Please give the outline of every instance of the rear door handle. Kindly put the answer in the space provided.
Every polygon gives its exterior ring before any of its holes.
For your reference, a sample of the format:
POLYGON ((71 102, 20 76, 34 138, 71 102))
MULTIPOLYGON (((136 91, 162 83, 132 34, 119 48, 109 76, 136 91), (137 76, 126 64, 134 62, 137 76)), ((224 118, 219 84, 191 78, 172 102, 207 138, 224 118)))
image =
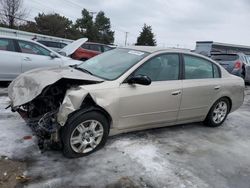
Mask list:
POLYGON ((214 89, 216 90, 218 90, 222 87, 220 86, 215 86, 214 89))
POLYGON ((177 90, 179 91, 175 91, 170 94, 174 95, 178 95, 181 94, 181 90, 177 90))
POLYGON ((27 61, 31 61, 31 58, 29 57, 24 57, 24 60, 27 61))

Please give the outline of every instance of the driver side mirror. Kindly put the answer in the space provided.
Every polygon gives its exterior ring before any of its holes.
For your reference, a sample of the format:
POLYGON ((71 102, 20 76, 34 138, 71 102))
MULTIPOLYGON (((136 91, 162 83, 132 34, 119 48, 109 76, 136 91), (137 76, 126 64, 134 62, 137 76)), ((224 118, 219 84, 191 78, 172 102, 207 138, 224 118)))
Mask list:
POLYGON ((58 57, 55 53, 51 52, 50 55, 51 58, 53 59, 58 57))
POLYGON ((148 76, 142 75, 138 75, 130 77, 127 81, 128 84, 134 84, 145 85, 149 85, 151 84, 151 80, 148 76))

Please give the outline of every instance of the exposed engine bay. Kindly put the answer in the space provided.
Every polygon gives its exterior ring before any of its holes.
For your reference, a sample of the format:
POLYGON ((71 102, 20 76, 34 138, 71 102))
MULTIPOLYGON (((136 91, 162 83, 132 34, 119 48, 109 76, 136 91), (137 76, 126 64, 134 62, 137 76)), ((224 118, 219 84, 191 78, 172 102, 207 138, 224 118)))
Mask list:
POLYGON ((60 133, 61 125, 57 122, 57 118, 56 116, 65 96, 67 90, 78 87, 80 85, 85 85, 98 83, 95 81, 78 80, 72 79, 67 79, 63 78, 53 84, 48 86, 43 89, 42 93, 35 98, 31 101, 16 108, 12 108, 13 111, 17 111, 22 117, 26 121, 27 125, 31 128, 33 132, 38 138, 38 146, 42 151, 48 149, 48 148, 59 149, 61 148, 61 144, 60 133))

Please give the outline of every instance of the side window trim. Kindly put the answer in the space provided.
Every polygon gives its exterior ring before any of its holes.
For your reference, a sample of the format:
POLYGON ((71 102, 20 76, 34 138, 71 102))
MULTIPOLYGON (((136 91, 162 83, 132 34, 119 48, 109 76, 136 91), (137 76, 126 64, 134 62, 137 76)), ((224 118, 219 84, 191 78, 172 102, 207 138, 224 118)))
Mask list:
POLYGON ((105 48, 104 45, 99 46, 101 47, 101 52, 105 52, 105 48))
MULTIPOLYGON (((138 67, 125 79, 124 80, 122 83, 123 85, 123 83, 127 83, 127 80, 132 76, 134 76, 134 73, 146 63, 153 59, 153 58, 157 58, 158 56, 167 55, 178 55, 179 63, 179 75, 177 80, 183 80, 181 79, 182 77, 182 67, 183 67, 181 58, 182 58, 180 53, 176 52, 178 53, 174 52, 164 52, 166 53, 162 53, 154 56, 150 58, 138 67)), ((167 80, 170 81, 177 81, 175 80, 167 80)), ((156 82, 163 82, 161 81, 153 81, 156 82)))
MULTIPOLYGON (((212 67, 213 74, 213 78, 211 79, 215 79, 214 74, 214 66, 216 66, 218 70, 219 74, 219 77, 217 78, 221 78, 221 70, 219 66, 213 62, 204 58, 190 54, 188 54, 182 53, 181 56, 181 62, 182 68, 181 66, 182 72, 182 80, 189 80, 185 78, 185 62, 184 55, 191 56, 197 58, 199 58, 211 63, 212 67)), ((207 79, 209 79, 208 77, 207 79)))
MULTIPOLYGON (((219 78, 221 78, 221 71, 220 67, 216 64, 212 62, 211 62, 213 66, 212 65, 213 69, 213 77, 214 75, 214 67, 216 67, 218 71, 219 75, 218 79, 219 78)), ((215 78, 215 77, 214 76, 214 78, 215 78)))
POLYGON ((21 50, 20 46, 19 45, 17 40, 15 39, 13 39, 14 44, 16 52, 21 53, 22 53, 21 50))

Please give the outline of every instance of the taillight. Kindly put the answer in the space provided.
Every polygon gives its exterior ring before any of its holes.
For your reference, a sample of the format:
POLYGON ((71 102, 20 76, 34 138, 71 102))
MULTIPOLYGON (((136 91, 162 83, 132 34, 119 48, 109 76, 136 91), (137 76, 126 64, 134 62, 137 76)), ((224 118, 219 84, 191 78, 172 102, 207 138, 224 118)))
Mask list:
POLYGON ((240 61, 236 61, 238 62, 235 62, 234 68, 236 69, 240 69, 242 64, 240 61))

